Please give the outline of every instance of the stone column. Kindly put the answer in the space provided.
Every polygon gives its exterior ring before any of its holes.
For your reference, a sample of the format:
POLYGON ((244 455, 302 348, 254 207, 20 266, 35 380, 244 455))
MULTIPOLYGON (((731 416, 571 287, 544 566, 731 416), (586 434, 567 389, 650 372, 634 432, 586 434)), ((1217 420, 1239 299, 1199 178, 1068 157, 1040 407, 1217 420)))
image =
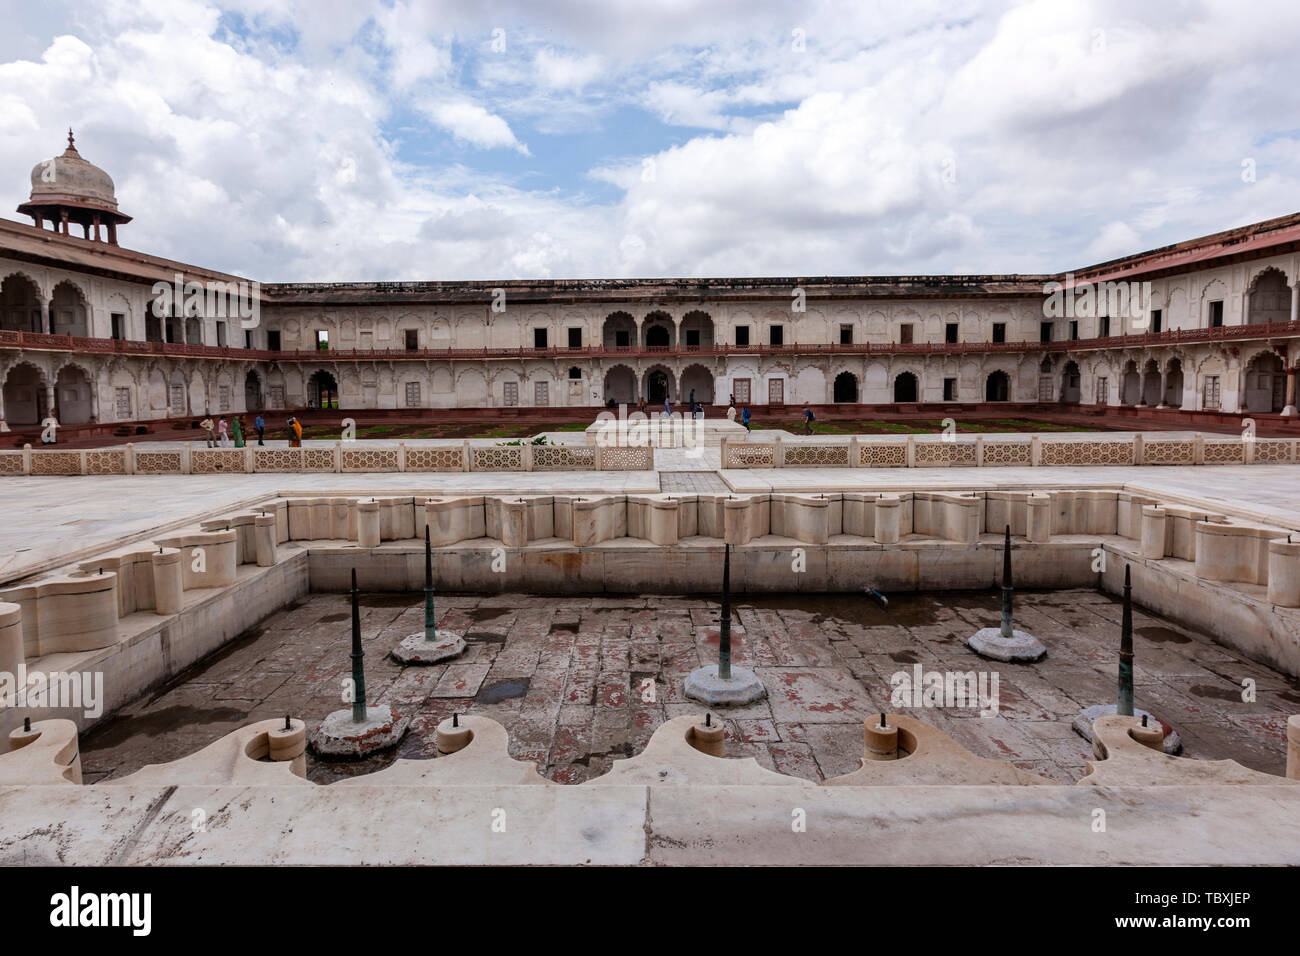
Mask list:
POLYGON ((1290 322, 1300 321, 1300 280, 1292 284, 1292 291, 1290 311, 1290 322))
MULTIPOLYGON (((1293 366, 1286 369, 1286 395, 1285 406, 1281 414, 1290 417, 1297 416, 1300 412, 1296 404, 1296 385, 1297 369, 1293 366)), ((0 418, 4 417, 0 406, 0 418)), ((1293 310, 1294 308, 1294 297, 1293 299, 1293 310)))
POLYGON ((1167 408, 1167 398, 1168 374, 1165 370, 1160 373, 1161 389, 1157 408, 1167 408))
POLYGON ((1147 407, 1147 403, 1145 393, 1145 386, 1147 375, 1145 370, 1139 371, 1139 395, 1134 407, 1147 407))
POLYGON ((41 331, 47 334, 51 333, 50 301, 46 299, 40 299, 41 315, 41 331))
MULTIPOLYGON (((8 433, 10 429, 5 419, 5 410, 2 385, 0 388, 0 433, 8 433)), ((4 381, 0 376, 0 384, 4 381)))
POLYGON ((47 406, 46 417, 54 416, 57 420, 57 410, 55 402, 55 388, 53 384, 48 384, 45 386, 46 392, 46 402, 47 406))

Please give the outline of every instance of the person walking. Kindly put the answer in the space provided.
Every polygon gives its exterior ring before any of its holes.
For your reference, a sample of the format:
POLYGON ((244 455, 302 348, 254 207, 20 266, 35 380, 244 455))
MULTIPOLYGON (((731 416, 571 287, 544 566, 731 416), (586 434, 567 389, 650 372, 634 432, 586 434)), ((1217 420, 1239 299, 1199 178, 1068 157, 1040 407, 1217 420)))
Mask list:
POLYGON ((813 434, 813 426, 812 424, 815 419, 815 415, 809 406, 805 406, 804 413, 804 432, 807 436, 813 434))
POLYGON ((669 398, 665 395, 663 417, 665 420, 671 417, 671 407, 669 398))
POLYGON ((291 432, 290 443, 290 447, 301 447, 302 441, 302 427, 296 417, 289 417, 287 424, 291 432))
POLYGON ((729 422, 734 422, 737 414, 733 401, 729 406, 727 410, 726 416, 729 422))
POLYGON ((259 414, 255 417, 254 426, 258 436, 258 445, 265 445, 264 436, 266 426, 264 418, 259 414))
POLYGON ((205 431, 207 446, 210 448, 215 447, 214 423, 210 417, 206 417, 200 423, 200 427, 205 431))
POLYGON ((220 417, 217 424, 218 447, 228 447, 230 443, 227 420, 224 417, 220 417))
POLYGON ((245 447, 245 434, 241 416, 235 416, 233 420, 232 428, 234 444, 235 447, 240 448, 245 447))
POLYGON ((749 408, 746 407, 741 410, 741 421, 747 432, 751 431, 751 416, 749 408))

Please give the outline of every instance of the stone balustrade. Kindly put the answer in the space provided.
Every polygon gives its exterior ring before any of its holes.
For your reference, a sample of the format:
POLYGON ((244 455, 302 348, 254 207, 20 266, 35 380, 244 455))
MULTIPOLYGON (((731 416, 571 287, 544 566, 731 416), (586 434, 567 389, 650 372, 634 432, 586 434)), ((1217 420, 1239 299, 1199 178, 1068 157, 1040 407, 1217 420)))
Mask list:
POLYGON ((0 476, 267 473, 381 473, 584 471, 641 471, 654 469, 654 448, 650 446, 599 447, 580 445, 477 445, 467 441, 434 445, 380 444, 361 441, 294 447, 211 448, 178 442, 174 447, 137 449, 134 443, 108 448, 80 450, 52 450, 25 445, 21 450, 0 450, 0 476))

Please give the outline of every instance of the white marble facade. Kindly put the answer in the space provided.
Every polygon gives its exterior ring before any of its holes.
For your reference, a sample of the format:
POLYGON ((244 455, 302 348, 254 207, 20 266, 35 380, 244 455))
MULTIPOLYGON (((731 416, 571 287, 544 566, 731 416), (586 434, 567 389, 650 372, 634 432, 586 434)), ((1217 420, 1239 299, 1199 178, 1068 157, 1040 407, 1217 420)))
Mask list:
POLYGON ((80 336, 71 351, 0 343, 1 419, 14 427, 36 424, 53 404, 62 424, 146 420, 268 408, 296 408, 321 401, 320 383, 332 378, 340 410, 520 406, 602 407, 609 401, 661 403, 665 386, 671 400, 725 406, 730 396, 753 405, 930 403, 960 406, 993 401, 1165 406, 1247 413, 1280 412, 1287 403, 1287 374, 1300 360, 1295 334, 1250 336, 1198 343, 1062 347, 1062 340, 1158 330, 1187 330, 1295 321, 1300 255, 1287 252, 1152 278, 1149 304, 1140 318, 1056 318, 1050 332, 1055 347, 1042 346, 1045 276, 1004 277, 965 289, 958 278, 809 282, 802 311, 796 301, 796 280, 725 280, 719 283, 604 282, 265 286, 257 327, 245 330, 237 318, 151 319, 151 280, 113 277, 79 265, 82 240, 54 237, 46 263, 10 256, 0 235, 0 330, 80 336), (134 354, 87 346, 84 337, 205 346, 188 355, 173 347, 134 354), (842 344, 902 347, 909 342, 915 350, 875 353, 825 350, 842 344), (1008 343, 986 351, 951 348, 1000 340, 1008 343), (470 350, 526 350, 516 355, 475 355, 470 350), (70 243, 67 261, 58 262, 61 245, 70 243), (465 350, 443 357, 423 350, 465 350), (348 355, 351 350, 378 350, 379 355, 348 355))

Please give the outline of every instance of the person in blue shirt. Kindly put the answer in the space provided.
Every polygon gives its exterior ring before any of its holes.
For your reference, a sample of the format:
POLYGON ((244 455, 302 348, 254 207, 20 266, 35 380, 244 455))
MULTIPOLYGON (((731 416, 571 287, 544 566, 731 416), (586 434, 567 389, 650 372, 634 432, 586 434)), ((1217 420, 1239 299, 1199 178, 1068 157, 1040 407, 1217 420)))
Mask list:
POLYGON ((259 414, 255 417, 254 425, 258 435, 258 445, 264 445, 265 419, 259 414))
POLYGON ((813 434, 813 428, 812 423, 815 419, 815 416, 811 408, 806 406, 804 410, 804 428, 805 434, 813 434))
POLYGON ((749 408, 746 407, 742 409, 741 416, 741 422, 748 432, 751 430, 750 422, 751 416, 749 408))

